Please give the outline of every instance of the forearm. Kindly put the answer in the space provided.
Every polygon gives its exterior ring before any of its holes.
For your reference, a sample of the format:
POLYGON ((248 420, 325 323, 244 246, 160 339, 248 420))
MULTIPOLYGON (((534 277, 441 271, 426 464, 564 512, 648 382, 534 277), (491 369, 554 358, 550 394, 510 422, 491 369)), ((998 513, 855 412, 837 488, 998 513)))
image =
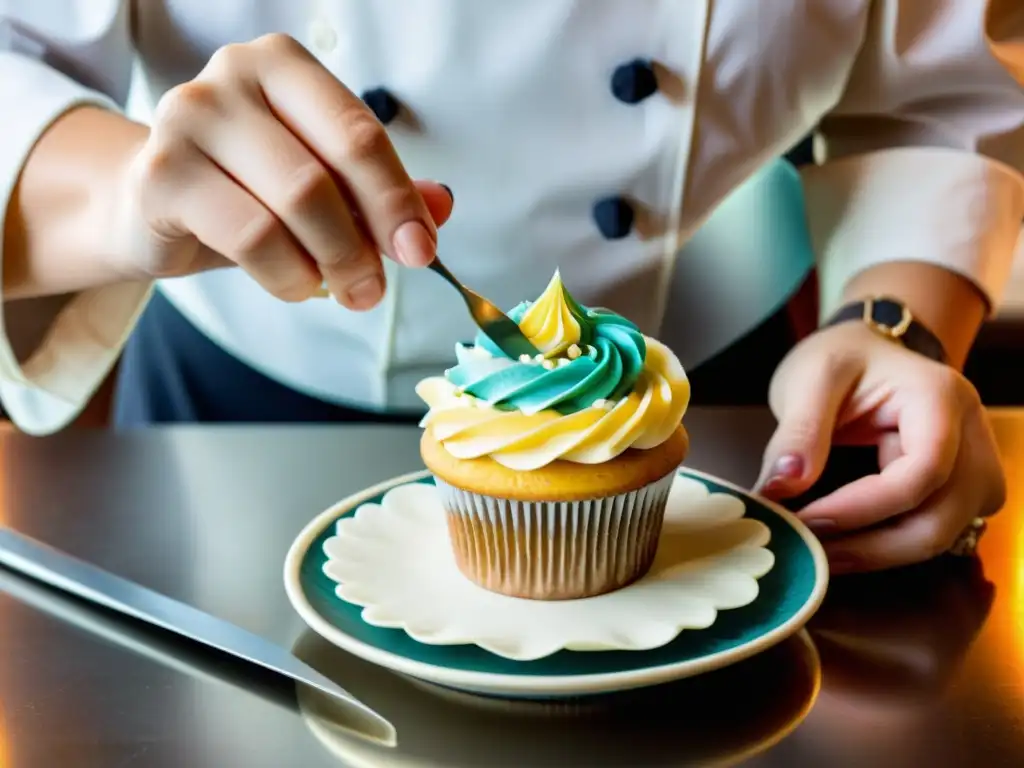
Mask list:
POLYGON ((97 107, 83 107, 71 110, 53 123, 34 147, 18 179, 3 219, 3 296, 14 299, 67 293, 124 280, 109 234, 116 211, 122 169, 148 133, 146 128, 112 112, 97 107))
POLYGON ((872 266, 854 276, 844 287, 843 303, 878 296, 891 296, 905 303, 917 319, 937 335, 942 342, 951 363, 958 369, 962 367, 988 310, 987 303, 981 292, 967 279, 943 267, 924 262, 893 262, 872 266))

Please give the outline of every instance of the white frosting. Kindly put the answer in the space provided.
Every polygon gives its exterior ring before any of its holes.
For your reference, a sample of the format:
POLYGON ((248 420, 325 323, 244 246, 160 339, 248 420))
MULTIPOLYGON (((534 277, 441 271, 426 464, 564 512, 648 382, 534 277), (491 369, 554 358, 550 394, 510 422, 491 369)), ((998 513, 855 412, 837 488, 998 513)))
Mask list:
POLYGON ((616 402, 604 402, 578 412, 564 415, 552 410, 531 414, 497 409, 467 393, 462 393, 444 377, 431 377, 419 383, 416 392, 431 408, 421 424, 454 457, 464 460, 488 456, 504 466, 519 470, 537 469, 557 460, 594 464, 609 461, 628 449, 650 449, 666 441, 680 424, 689 402, 690 388, 685 372, 674 354, 659 342, 645 337, 647 345, 645 366, 632 392, 616 402))

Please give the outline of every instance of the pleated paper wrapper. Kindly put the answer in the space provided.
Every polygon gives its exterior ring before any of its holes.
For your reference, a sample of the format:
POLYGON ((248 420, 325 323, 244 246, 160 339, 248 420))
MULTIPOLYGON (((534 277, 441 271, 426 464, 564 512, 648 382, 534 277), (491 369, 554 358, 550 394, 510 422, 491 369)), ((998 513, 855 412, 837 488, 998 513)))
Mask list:
POLYGON ((674 471, 663 478, 631 492, 593 500, 532 502, 497 498, 462 490, 435 477, 435 482, 447 515, 448 531, 458 567, 465 576, 483 588, 510 596, 543 600, 575 599, 606 593, 625 586, 642 577, 650 569, 656 553, 669 492, 675 476, 674 471))

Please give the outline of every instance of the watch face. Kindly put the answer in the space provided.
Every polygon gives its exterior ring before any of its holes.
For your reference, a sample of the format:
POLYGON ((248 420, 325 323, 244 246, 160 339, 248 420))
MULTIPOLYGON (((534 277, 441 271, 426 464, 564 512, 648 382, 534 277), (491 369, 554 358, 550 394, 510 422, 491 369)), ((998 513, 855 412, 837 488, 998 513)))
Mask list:
POLYGON ((879 297, 865 300, 863 315, 863 320, 879 333, 895 340, 901 340, 912 323, 913 318, 908 308, 904 305, 888 298, 879 297))
POLYGON ((905 315, 909 314, 908 310, 902 305, 894 301, 886 299, 872 301, 872 310, 871 319, 877 324, 890 328, 895 328, 903 322, 905 315))

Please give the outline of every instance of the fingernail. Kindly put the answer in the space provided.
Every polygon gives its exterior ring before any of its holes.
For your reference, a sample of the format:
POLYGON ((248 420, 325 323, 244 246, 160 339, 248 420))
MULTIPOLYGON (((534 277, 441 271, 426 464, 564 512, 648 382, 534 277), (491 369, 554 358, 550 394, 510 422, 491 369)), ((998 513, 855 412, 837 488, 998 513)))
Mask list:
POLYGON ((435 255, 435 244, 428 231, 422 223, 417 221, 409 221, 400 226, 393 236, 393 246, 397 257, 400 262, 410 267, 423 267, 430 263, 435 255))
POLYGON ((778 458, 772 468, 771 479, 794 479, 798 478, 803 474, 804 468, 804 462, 801 456, 794 454, 788 454, 778 458))
POLYGON ((773 465, 767 479, 759 488, 759 492, 768 496, 785 491, 789 480, 799 478, 803 473, 804 462, 801 457, 793 454, 788 454, 777 459, 773 465))
POLYGON ((439 184, 445 189, 454 204, 454 194, 451 188, 447 184, 441 183, 439 184))
POLYGON ((827 533, 833 531, 838 527, 834 520, 823 518, 814 518, 816 519, 805 520, 803 521, 808 528, 813 532, 817 534, 827 533))
POLYGON ((383 294, 383 281, 379 276, 375 275, 362 279, 354 284, 347 290, 346 295, 350 306, 355 309, 369 309, 376 305, 383 294))

